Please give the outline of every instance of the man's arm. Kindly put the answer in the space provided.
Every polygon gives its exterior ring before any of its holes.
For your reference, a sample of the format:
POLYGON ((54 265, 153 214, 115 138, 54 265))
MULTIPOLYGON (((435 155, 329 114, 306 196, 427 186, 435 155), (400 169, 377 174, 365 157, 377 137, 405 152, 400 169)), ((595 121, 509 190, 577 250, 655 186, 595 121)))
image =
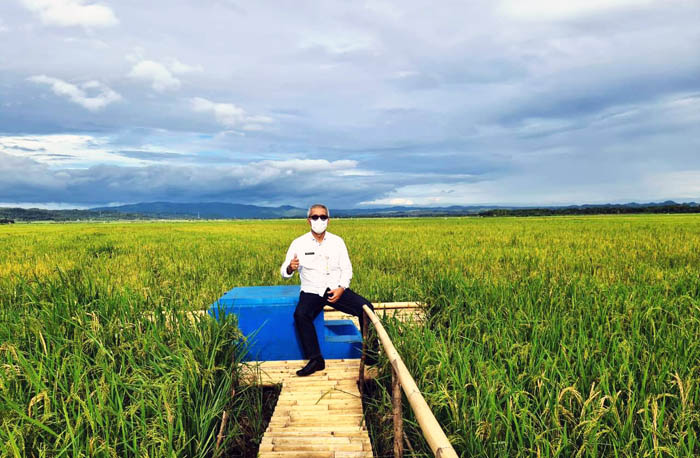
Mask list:
POLYGON ((283 278, 291 278, 293 275, 296 269, 292 269, 290 273, 288 270, 288 268, 292 262, 292 261, 296 259, 296 264, 298 268, 298 261, 293 241, 288 250, 286 255, 285 260, 281 266, 280 271, 283 278))
POLYGON ((328 297, 328 302, 333 303, 337 302, 345 291, 349 286, 352 275, 352 267, 346 247, 342 238, 339 242, 339 265, 341 272, 340 277, 338 281, 339 283, 336 288, 332 289, 328 297))
POLYGON ((352 269, 352 265, 348 253, 346 246, 343 240, 341 238, 340 242, 339 255, 339 263, 341 271, 341 274, 338 287, 339 286, 345 289, 349 288, 351 279, 353 274, 352 269))

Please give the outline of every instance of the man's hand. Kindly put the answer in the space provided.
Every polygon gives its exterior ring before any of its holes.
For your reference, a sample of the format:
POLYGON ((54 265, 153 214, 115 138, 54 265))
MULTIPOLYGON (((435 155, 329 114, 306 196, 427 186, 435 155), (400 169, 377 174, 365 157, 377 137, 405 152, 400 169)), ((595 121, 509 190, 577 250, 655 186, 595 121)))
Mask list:
POLYGON ((328 302, 333 303, 337 302, 340 298, 344 292, 345 289, 343 287, 339 287, 335 289, 334 289, 329 292, 328 298, 328 302))
POLYGON ((299 260, 296 253, 295 253, 293 258, 290 263, 287 267, 287 274, 291 274, 298 269, 299 265, 299 260))

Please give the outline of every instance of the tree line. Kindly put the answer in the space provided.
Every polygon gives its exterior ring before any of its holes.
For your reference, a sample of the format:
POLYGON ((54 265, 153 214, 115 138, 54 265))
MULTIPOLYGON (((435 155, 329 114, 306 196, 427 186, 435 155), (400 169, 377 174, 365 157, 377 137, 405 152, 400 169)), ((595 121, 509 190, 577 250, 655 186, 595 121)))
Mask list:
POLYGON ((642 206, 620 205, 591 206, 544 208, 495 209, 479 212, 478 216, 490 217, 503 216, 544 216, 567 215, 586 215, 609 214, 630 214, 649 213, 653 214, 670 213, 700 213, 700 206, 694 203, 689 204, 679 204, 657 205, 642 206))

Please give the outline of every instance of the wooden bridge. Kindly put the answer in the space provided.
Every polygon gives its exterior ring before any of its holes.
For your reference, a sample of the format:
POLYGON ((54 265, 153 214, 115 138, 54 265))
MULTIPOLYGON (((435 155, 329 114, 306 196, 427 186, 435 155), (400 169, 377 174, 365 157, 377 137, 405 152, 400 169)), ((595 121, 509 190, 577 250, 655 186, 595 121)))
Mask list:
MULTIPOLYGON (((362 400, 358 382, 362 361, 357 359, 326 360, 326 368, 307 377, 299 377, 294 373, 304 365, 304 361, 271 361, 259 363, 250 363, 247 367, 247 379, 265 385, 282 385, 278 401, 259 448, 259 457, 276 458, 307 457, 311 458, 346 457, 373 457, 372 447, 364 420, 362 400)), ((422 320, 424 311, 415 303, 404 302, 400 303, 375 303, 375 312, 380 316, 393 316, 401 320, 409 319, 422 320)), ((359 329, 358 319, 327 307, 324 311, 325 319, 352 319, 359 329)), ((362 378, 369 373, 363 368, 362 378)))
POLYGON ((326 369, 305 377, 297 377, 294 372, 304 366, 304 361, 270 361, 261 363, 250 373, 263 385, 281 384, 282 388, 272 416, 259 448, 259 457, 347 457, 373 457, 372 448, 364 421, 361 398, 357 383, 360 359, 336 360, 326 360, 326 369))

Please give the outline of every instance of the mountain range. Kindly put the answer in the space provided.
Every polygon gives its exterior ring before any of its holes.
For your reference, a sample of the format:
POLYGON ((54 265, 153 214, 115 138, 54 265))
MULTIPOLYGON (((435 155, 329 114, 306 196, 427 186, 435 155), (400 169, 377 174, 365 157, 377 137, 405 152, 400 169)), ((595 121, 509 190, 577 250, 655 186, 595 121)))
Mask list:
MULTIPOLYGON (((252 205, 216 202, 183 203, 163 202, 148 202, 118 206, 90 208, 90 211, 105 212, 113 212, 133 214, 146 214, 158 217, 172 217, 218 219, 258 219, 281 218, 297 218, 306 216, 307 209, 290 206, 268 207, 252 205)), ((386 207, 351 209, 331 209, 331 216, 336 217, 405 216, 422 216, 440 214, 475 214, 485 210, 508 207, 488 206, 469 206, 425 207, 394 206, 386 207)))
MULTIPOLYGON (((180 217, 184 218, 223 219, 258 219, 281 218, 298 218, 306 216, 306 209, 292 206, 269 207, 241 204, 214 202, 184 203, 162 202, 150 202, 117 206, 92 208, 91 211, 147 215, 155 217, 166 218, 180 217)), ((350 209, 330 209, 332 217, 390 217, 476 215, 494 211, 505 212, 530 212, 534 209, 545 209, 549 211, 558 211, 567 210, 572 213, 588 213, 596 209, 607 209, 602 213, 609 213, 611 209, 620 209, 627 213, 636 209, 649 208, 661 208, 679 206, 697 207, 697 203, 678 204, 672 201, 654 203, 637 203, 592 205, 552 206, 505 206, 487 205, 432 207, 399 206, 350 209)))
MULTIPOLYGON (((75 209, 55 210, 32 208, 16 208, 0 207, 0 225, 16 221, 81 221, 88 220, 107 221, 111 220, 178 219, 253 219, 302 218, 306 216, 306 209, 292 206, 269 207, 241 204, 214 202, 186 203, 160 202, 148 202, 120 206, 100 207, 84 210, 75 209)), ((700 205, 694 202, 684 203, 667 201, 654 203, 594 204, 563 206, 534 206, 528 207, 480 205, 470 206, 426 207, 401 206, 349 209, 331 209, 331 217, 413 217, 436 216, 531 216, 642 213, 700 213, 700 205)))

